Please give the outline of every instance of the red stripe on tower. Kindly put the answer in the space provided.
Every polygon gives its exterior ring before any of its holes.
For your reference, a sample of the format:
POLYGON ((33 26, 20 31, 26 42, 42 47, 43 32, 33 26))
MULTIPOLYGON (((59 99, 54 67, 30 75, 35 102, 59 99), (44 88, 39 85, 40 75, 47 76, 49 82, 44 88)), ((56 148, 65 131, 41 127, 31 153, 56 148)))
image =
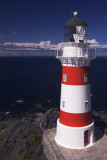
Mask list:
POLYGON ((60 111, 60 115, 59 122, 64 125, 72 127, 81 127, 85 126, 90 125, 92 121, 91 118, 91 110, 90 112, 82 113, 71 113, 65 112, 61 110, 60 111))
POLYGON ((90 83, 90 82, 89 67, 85 66, 87 67, 77 67, 67 66, 63 66, 62 69, 62 84, 71 85, 85 85, 90 83))

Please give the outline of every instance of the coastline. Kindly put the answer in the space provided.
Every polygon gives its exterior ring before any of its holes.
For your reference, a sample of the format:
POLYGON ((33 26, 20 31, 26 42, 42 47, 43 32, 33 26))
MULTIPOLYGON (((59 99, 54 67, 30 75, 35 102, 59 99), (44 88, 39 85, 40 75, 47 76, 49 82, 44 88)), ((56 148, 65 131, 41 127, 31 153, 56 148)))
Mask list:
MULTIPOLYGON (((48 129, 55 128, 56 126, 56 122, 59 116, 59 111, 56 109, 48 109, 48 106, 46 112, 37 114, 39 113, 37 112, 36 114, 36 111, 23 113, 15 112, 17 113, 0 113, 0 159, 11 160, 25 159, 22 157, 24 157, 28 156, 29 160, 39 159, 42 160, 46 160, 46 158, 44 154, 42 142, 42 135, 44 131, 48 129)), ((107 135, 107 112, 101 111, 93 111, 92 114, 93 120, 94 118, 95 127, 101 129, 101 133, 99 135, 97 129, 96 132, 97 138, 100 139, 104 134, 107 135)))

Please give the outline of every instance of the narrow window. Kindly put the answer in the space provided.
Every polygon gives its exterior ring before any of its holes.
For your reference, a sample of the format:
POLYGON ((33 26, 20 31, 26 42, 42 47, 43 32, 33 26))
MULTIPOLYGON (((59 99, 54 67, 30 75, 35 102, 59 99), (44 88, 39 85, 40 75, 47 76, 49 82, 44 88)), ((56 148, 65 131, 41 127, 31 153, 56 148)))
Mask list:
POLYGON ((87 110, 88 106, 88 101, 85 101, 85 107, 87 110))
POLYGON ((63 74, 63 81, 66 82, 66 74, 63 74))
POLYGON ((88 82, 88 74, 86 72, 84 75, 84 82, 88 82))
POLYGON ((67 101, 62 101, 62 106, 64 109, 65 106, 65 102, 67 101))

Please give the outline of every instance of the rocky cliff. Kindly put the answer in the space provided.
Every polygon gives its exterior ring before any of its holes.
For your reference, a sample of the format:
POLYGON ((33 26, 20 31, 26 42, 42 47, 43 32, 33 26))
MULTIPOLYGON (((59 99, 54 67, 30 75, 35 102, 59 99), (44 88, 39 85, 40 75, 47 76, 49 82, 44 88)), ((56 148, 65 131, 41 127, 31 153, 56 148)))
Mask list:
MULTIPOLYGON (((0 160, 44 160, 46 159, 44 153, 43 154, 42 138, 42 134, 44 130, 51 128, 56 127, 56 123, 57 119, 59 116, 59 111, 58 111, 51 109, 45 113, 41 115, 38 117, 30 115, 18 117, 17 115, 17 118, 15 117, 10 116, 6 117, 0 117, 0 160)), ((97 133, 96 134, 100 136, 105 133, 106 135, 107 133, 107 113, 103 112, 93 112, 93 118, 95 122, 95 126, 101 128, 102 132, 101 134, 97 133)))

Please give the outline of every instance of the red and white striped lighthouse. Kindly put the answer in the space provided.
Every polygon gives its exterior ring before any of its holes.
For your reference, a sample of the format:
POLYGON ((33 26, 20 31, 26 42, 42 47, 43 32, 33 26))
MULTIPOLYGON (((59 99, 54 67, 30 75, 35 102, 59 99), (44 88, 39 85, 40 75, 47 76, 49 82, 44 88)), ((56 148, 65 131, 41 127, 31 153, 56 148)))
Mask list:
POLYGON ((93 145, 94 141, 94 123, 91 117, 91 106, 90 85, 90 78, 89 67, 90 63, 95 57, 95 53, 93 49, 89 49, 89 45, 87 42, 87 24, 81 19, 77 16, 77 12, 75 10, 74 15, 74 17, 67 22, 65 26, 65 42, 63 45, 63 51, 61 55, 57 55, 57 58, 61 60, 62 66, 62 78, 61 89, 60 110, 60 116, 58 120, 57 121, 57 126, 55 139, 57 143, 64 147, 69 148, 76 149, 80 149, 93 145))

